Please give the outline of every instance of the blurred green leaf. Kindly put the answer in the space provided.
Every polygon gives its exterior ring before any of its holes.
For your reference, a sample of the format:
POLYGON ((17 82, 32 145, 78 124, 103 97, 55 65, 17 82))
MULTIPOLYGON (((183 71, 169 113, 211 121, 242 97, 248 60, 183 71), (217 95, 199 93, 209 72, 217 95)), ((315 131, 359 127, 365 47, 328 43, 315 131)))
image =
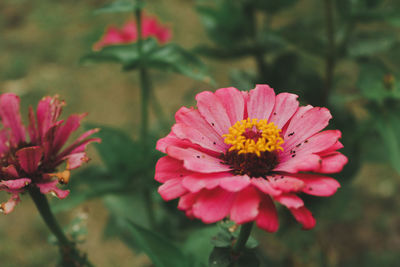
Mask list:
POLYGON ((205 65, 192 53, 186 50, 178 45, 174 44, 167 44, 167 45, 159 47, 159 49, 152 51, 148 56, 148 66, 162 70, 167 70, 178 73, 196 80, 202 81, 208 83, 215 84, 214 80, 210 76, 205 65))
POLYGON ((136 170, 141 168, 141 144, 134 140, 124 132, 122 130, 108 126, 92 124, 88 124, 86 128, 98 128, 102 129, 95 135, 102 139, 102 143, 96 144, 94 145, 99 153, 102 160, 105 164, 110 173, 111 173, 117 177, 125 176, 127 173, 132 174, 136 170))
POLYGON ((357 83, 358 88, 360 88, 362 95, 368 99, 380 102, 387 98, 400 99, 400 89, 399 83, 394 80, 394 76, 390 73, 384 65, 378 62, 371 62, 373 61, 361 64, 359 77, 357 83), (393 77, 393 82, 385 81, 393 77))
POLYGON ((73 173, 71 180, 68 186, 70 193, 68 197, 62 201, 58 201, 52 202, 52 207, 54 212, 58 212, 68 210, 75 207, 84 202, 90 199, 102 196, 109 193, 114 191, 122 187, 122 181, 113 177, 110 177, 109 173, 102 167, 92 165, 92 166, 86 168, 77 173, 73 173))
POLYGON ((244 42, 252 33, 252 21, 246 16, 244 7, 240 1, 222 0, 218 0, 216 1, 197 1, 203 4, 197 6, 197 11, 200 15, 203 24, 211 40, 220 45, 227 47, 232 47, 237 46, 244 42))
POLYGON ((253 3, 256 8, 264 10, 271 13, 275 13, 280 11, 286 8, 286 9, 295 4, 298 0, 284 0, 276 1, 256 0, 252 0, 253 3))
POLYGON ((141 0, 132 0, 126 1, 128 0, 124 0, 122 1, 116 1, 110 4, 108 4, 94 11, 95 14, 111 13, 126 12, 133 12, 136 10, 144 8, 145 2, 141 0))
POLYGON ((195 258, 195 261, 207 266, 209 256, 213 249, 212 242, 212 238, 219 232, 220 228, 215 225, 203 227, 199 229, 191 230, 189 235, 187 239, 182 246, 182 249, 186 254, 191 255, 195 258))
POLYGON ((180 46, 172 43, 160 46, 154 38, 143 39, 142 49, 143 53, 143 57, 141 60, 138 53, 138 44, 136 43, 125 45, 116 45, 105 47, 101 51, 89 53, 80 59, 81 64, 111 62, 120 63, 123 65, 123 69, 127 71, 137 69, 141 64, 150 68, 154 68, 163 71, 170 71, 181 74, 190 78, 208 83, 215 84, 214 80, 210 76, 205 65, 200 60, 196 55, 186 50, 180 46))
POLYGON ((156 267, 187 267, 191 266, 187 258, 182 251, 178 249, 175 245, 157 233, 146 229, 132 222, 129 222, 129 232, 132 238, 136 240, 138 244, 143 250, 150 258, 156 267))
POLYGON ((389 160, 393 168, 400 174, 400 119, 397 114, 385 114, 385 117, 381 116, 375 118, 376 128, 381 137, 381 139, 386 149, 389 160))
POLYGON ((359 33, 352 36, 350 41, 348 45, 348 52, 349 56, 354 57, 372 56, 372 55, 386 51, 396 44, 396 39, 392 32, 366 32, 362 33, 359 33))
MULTIPOLYGON (((131 43, 133 44, 121 45, 114 45, 105 47, 99 51, 87 54, 80 59, 80 63, 83 64, 111 62, 120 63, 122 64, 124 68, 128 68, 129 70, 134 69, 138 67, 140 62, 140 58, 138 52, 138 43, 131 43)), ((154 38, 149 38, 142 41, 142 50, 145 55, 158 48, 158 43, 154 38)))

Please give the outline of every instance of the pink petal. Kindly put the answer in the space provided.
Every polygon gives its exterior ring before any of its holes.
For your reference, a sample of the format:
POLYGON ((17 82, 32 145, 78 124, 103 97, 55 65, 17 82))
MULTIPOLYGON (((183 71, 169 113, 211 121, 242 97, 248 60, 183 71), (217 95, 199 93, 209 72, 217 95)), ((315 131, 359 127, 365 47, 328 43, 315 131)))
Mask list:
POLYGON ((331 177, 327 177, 318 175, 306 174, 300 174, 296 175, 298 179, 300 179, 305 183, 305 187, 303 188, 303 192, 304 192, 311 195, 320 196, 330 196, 334 194, 340 186, 339 182, 331 177))
POLYGON ((237 193, 234 201, 233 202, 232 207, 230 211, 230 219, 239 224, 245 223, 249 222, 253 220, 258 216, 259 212, 259 205, 261 200, 259 195, 257 191, 252 187, 247 187, 247 188, 237 193))
POLYGON ((175 117, 177 123, 182 123, 186 125, 190 128, 194 129, 200 133, 214 143, 215 141, 215 145, 213 144, 213 148, 217 147, 217 149, 222 150, 226 149, 229 146, 224 143, 222 136, 215 131, 214 127, 207 122, 200 113, 199 110, 193 109, 194 108, 189 109, 185 107, 182 107, 176 112, 175 117))
POLYGON ((348 158, 342 154, 338 152, 334 152, 336 153, 331 153, 330 155, 324 156, 322 157, 322 161, 318 169, 315 170, 315 172, 322 173, 335 173, 339 172, 343 169, 344 165, 348 163, 348 158))
POLYGON ((171 179, 180 177, 183 178, 183 177, 193 173, 187 170, 183 167, 183 162, 179 160, 177 160, 168 156, 163 156, 165 157, 160 158, 157 163, 155 169, 155 180, 159 182, 163 183, 171 179))
POLYGON ((330 153, 340 149, 344 147, 342 143, 339 141, 336 142, 336 143, 329 148, 319 153, 319 155, 321 155, 330 154, 330 153))
POLYGON ((294 94, 286 93, 281 93, 276 96, 274 109, 272 111, 268 121, 270 122, 274 122, 275 125, 281 130, 290 119, 297 110, 299 105, 299 103, 297 100, 298 96, 294 94))
POLYGON ((55 135, 53 146, 53 152, 56 153, 59 151, 66 142, 70 136, 72 132, 76 131, 79 127, 80 126, 80 122, 84 116, 85 117, 88 113, 84 114, 81 114, 77 115, 77 114, 69 116, 69 117, 65 123, 65 124, 59 127, 55 135))
POLYGON ((308 209, 303 206, 304 207, 296 208, 291 208, 290 210, 293 215, 297 221, 303 225, 303 229, 306 230, 312 229, 315 226, 316 222, 316 221, 312 214, 308 209))
POLYGON ((275 175, 274 177, 270 176, 267 177, 271 185, 275 188, 283 192, 296 192, 301 191, 304 187, 305 185, 303 181, 299 179, 285 175, 275 175))
POLYGON ((187 139, 193 143, 199 145, 204 148, 221 153, 222 153, 226 150, 220 146, 214 141, 210 139, 205 135, 200 132, 195 128, 193 128, 184 124, 178 123, 172 127, 172 130, 177 137, 181 139, 187 139))
POLYGON ((243 175, 243 176, 238 175, 234 176, 233 175, 231 176, 226 177, 228 178, 221 179, 219 184, 221 188, 231 192, 238 192, 245 189, 247 187, 251 184, 250 179, 247 175, 243 175))
MULTIPOLYGON (((128 20, 123 27, 121 31, 121 37, 123 40, 123 42, 135 42, 137 39, 137 31, 136 22, 133 20, 128 20)), ((142 29, 142 34, 145 38, 147 37, 142 29)), ((142 28, 143 28, 144 25, 142 23, 142 28)), ((144 18, 143 19, 144 21, 144 18)))
POLYGON ((275 232, 278 230, 279 224, 277 212, 274 204, 269 196, 264 196, 266 197, 263 197, 259 207, 259 213, 257 217, 256 222, 258 227, 269 232, 275 232))
POLYGON ((30 142, 33 143, 37 143, 38 141, 38 131, 36 127, 36 122, 34 112, 32 107, 30 105, 29 108, 29 116, 28 114, 29 120, 29 125, 28 130, 30 138, 30 142))
POLYGON ((287 129, 284 134, 284 142, 282 146, 284 151, 289 150, 293 147, 302 142, 316 133, 323 129, 327 126, 329 121, 332 117, 328 109, 324 108, 316 107, 308 110, 304 113, 302 113, 304 109, 300 109, 296 112, 303 115, 294 115, 289 124, 287 129))
POLYGON ((177 178, 175 179, 171 179, 167 181, 162 185, 159 187, 158 191, 162 198, 166 201, 168 201, 179 197, 186 193, 187 193, 187 191, 181 184, 181 178, 177 178))
POLYGON ((85 152, 83 152, 79 153, 71 154, 63 158, 63 160, 67 160, 67 162, 68 170, 72 170, 77 168, 81 166, 82 164, 87 162, 90 160, 87 156, 85 152))
POLYGON ((198 172, 205 173, 221 172, 230 171, 230 167, 228 165, 222 164, 220 159, 211 156, 207 154, 191 148, 183 149, 178 147, 168 146, 167 151, 168 155, 176 159, 184 161, 184 167, 189 170, 198 172))
POLYGON ((194 173, 183 178, 182 183, 183 186, 188 190, 193 193, 199 192, 203 189, 213 189, 217 187, 222 179, 227 179, 226 177, 232 176, 231 174, 227 173, 214 173, 208 174, 194 173))
POLYGON ((21 120, 20 109, 20 101, 19 97, 13 94, 9 93, 4 94, 0 95, 0 114, 2 121, 4 127, 9 127, 12 132, 12 139, 16 145, 20 143, 25 141, 26 136, 24 127, 21 120))
POLYGON ((96 128, 89 130, 84 133, 80 136, 69 146, 62 151, 58 156, 59 159, 69 154, 83 152, 86 150, 86 147, 89 143, 94 142, 101 143, 101 139, 99 138, 87 138, 90 136, 96 133, 101 130, 99 128, 96 128))
POLYGON ((314 154, 311 154, 307 155, 298 155, 300 156, 295 155, 295 157, 289 160, 283 161, 278 164, 274 169, 274 171, 279 171, 283 172, 296 173, 300 171, 313 171, 319 168, 320 167, 321 157, 318 155, 314 154))
POLYGON ((38 133, 39 139, 42 140, 47 132, 54 124, 57 120, 61 113, 62 109, 66 102, 58 100, 58 96, 52 97, 48 96, 41 99, 37 106, 36 117, 37 115, 38 133))
POLYGON ((205 91, 200 93, 196 97, 198 110, 204 118, 214 129, 220 136, 227 133, 231 125, 230 120, 225 109, 225 108, 217 96, 211 92, 205 91))
POLYGON ((5 186, 9 189, 15 190, 23 188, 31 183, 31 179, 27 178, 19 178, 21 179, 9 180, 5 180, 0 182, 0 184, 4 185, 5 186))
POLYGON ((6 167, 2 167, 2 171, 5 173, 7 173, 5 174, 14 178, 18 178, 19 176, 19 175, 14 165, 9 165, 6 167))
POLYGON ((34 147, 29 147, 23 148, 17 151, 16 154, 19 164, 24 171, 29 174, 34 173, 37 169, 39 165, 43 155, 43 150, 41 147, 37 146, 32 146, 34 147))
POLYGON ((7 202, 3 203, 0 204, 0 212, 1 210, 4 214, 8 214, 13 211, 14 208, 20 200, 19 195, 17 194, 13 194, 9 200, 7 202))
POLYGON ((4 153, 8 152, 10 144, 9 139, 9 129, 3 129, 1 130, 0 131, 0 156, 6 154, 4 153))
POLYGON ((288 208, 299 208, 305 205, 302 199, 296 195, 294 194, 283 194, 281 195, 273 198, 277 201, 288 208))
POLYGON ((188 193, 179 198, 178 209, 182 210, 186 210, 191 209, 194 204, 196 201, 199 195, 200 194, 194 193, 188 193))
POLYGON ((68 190, 62 190, 58 188, 57 187, 58 181, 56 180, 52 181, 43 183, 38 183, 36 184, 38 188, 39 187, 41 193, 44 194, 50 193, 54 193, 58 198, 63 199, 68 196, 68 195, 70 191, 68 190))
POLYGON ((193 147, 197 146, 196 145, 187 140, 183 140, 177 137, 176 136, 173 132, 170 132, 167 136, 158 140, 156 145, 156 149, 161 152, 166 153, 167 153, 166 149, 170 146, 174 146, 184 148, 193 147))
POLYGON ((247 187, 250 183, 250 178, 247 176, 235 176, 230 173, 217 173, 205 174, 195 173, 197 174, 192 174, 185 177, 182 181, 182 185, 188 190, 192 192, 198 192, 203 189, 213 189, 218 186, 228 191, 233 192, 237 192, 247 187))
POLYGON ((274 90, 267 85, 257 85, 255 89, 251 90, 249 93, 249 98, 247 104, 247 108, 248 118, 255 119, 268 119, 274 107, 275 101, 275 94, 274 90))
POLYGON ((270 182, 263 178, 252 178, 251 181, 254 186, 255 186, 262 192, 269 195, 274 196, 280 195, 282 192, 282 191, 278 189, 273 187, 270 182))
POLYGON ((230 120, 230 124, 233 125, 238 121, 239 121, 243 120, 244 116, 245 105, 244 98, 240 91, 237 89, 233 87, 228 87, 230 88, 224 88, 218 89, 215 93, 215 94, 223 105, 227 113, 230 120))
POLYGON ((205 223, 213 223, 223 219, 229 214, 235 194, 218 188, 213 190, 208 190, 201 193, 193 206, 193 215, 197 218, 201 219, 205 223))
POLYGON ((338 130, 328 130, 326 131, 320 132, 307 139, 307 142, 302 142, 296 145, 291 148, 284 151, 280 156, 280 160, 285 161, 296 160, 291 156, 295 154, 297 158, 298 157, 313 153, 318 153, 326 150, 330 148, 338 142, 338 140, 341 136, 341 132, 338 130))
POLYGON ((120 44, 124 42, 124 40, 122 36, 117 28, 113 26, 109 26, 106 30, 105 34, 104 34, 100 40, 93 45, 93 50, 96 51, 101 50, 103 47, 116 44, 120 44))

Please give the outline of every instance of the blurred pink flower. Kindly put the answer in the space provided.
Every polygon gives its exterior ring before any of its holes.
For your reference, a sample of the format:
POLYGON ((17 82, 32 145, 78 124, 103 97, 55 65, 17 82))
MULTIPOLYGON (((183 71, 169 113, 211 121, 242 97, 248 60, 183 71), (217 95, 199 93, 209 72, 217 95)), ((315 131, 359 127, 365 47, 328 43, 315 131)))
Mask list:
POLYGON ((24 192, 33 186, 38 187, 42 194, 53 193, 60 198, 64 198, 69 194, 69 190, 64 190, 57 188, 57 184, 67 184, 70 176, 70 170, 78 168, 83 163, 89 160, 85 152, 86 146, 93 141, 100 142, 99 138, 88 138, 99 129, 93 129, 84 133, 73 142, 63 148, 71 134, 79 128, 81 119, 87 114, 75 114, 68 117, 66 121, 58 120, 65 102, 59 100, 57 96, 53 97, 44 97, 37 105, 36 118, 32 108, 29 109, 29 124, 26 128, 21 120, 20 109, 20 100, 18 96, 10 93, 0 95, 0 116, 4 127, 0 131, 0 190, 11 194, 11 198, 6 202, 0 204, 0 210, 6 214, 11 212, 20 199, 19 194, 24 192), (66 161, 66 169, 61 172, 56 172, 57 167, 66 161))
MULTIPOLYGON (((113 45, 118 45, 132 43, 137 41, 138 35, 136 27, 136 23, 132 18, 126 22, 124 26, 120 29, 114 26, 109 26, 104 34, 100 40, 93 45, 93 50, 97 51, 102 49, 103 47, 113 45)), ((164 26, 159 23, 156 17, 149 16, 143 15, 142 20, 142 35, 144 39, 151 37, 155 38, 162 44, 164 44, 170 40, 172 35, 170 29, 164 26)))
POLYGON ((169 135, 159 140, 156 148, 167 155, 160 159, 156 166, 155 179, 162 184, 158 191, 166 201, 180 197, 178 208, 185 211, 187 216, 201 219, 204 223, 213 223, 228 217, 239 225, 254 220, 259 227, 270 232, 276 231, 279 227, 277 212, 273 201, 278 202, 289 209, 297 221, 303 225, 303 229, 312 229, 315 225, 315 219, 298 195, 302 193, 317 196, 332 196, 340 185, 336 180, 323 174, 340 172, 348 159, 337 150, 343 147, 338 140, 341 136, 341 132, 337 130, 321 131, 328 125, 331 115, 328 109, 309 106, 299 106, 297 95, 286 93, 275 95, 274 90, 267 85, 259 85, 249 92, 242 92, 232 87, 219 89, 214 93, 206 91, 196 95, 197 109, 182 107, 175 115, 176 122, 169 135))

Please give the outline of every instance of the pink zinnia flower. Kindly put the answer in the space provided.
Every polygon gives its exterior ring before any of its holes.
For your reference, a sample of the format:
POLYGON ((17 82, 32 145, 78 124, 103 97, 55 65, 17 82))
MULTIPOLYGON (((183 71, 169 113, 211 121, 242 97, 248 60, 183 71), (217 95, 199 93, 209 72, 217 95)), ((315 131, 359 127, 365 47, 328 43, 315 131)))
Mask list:
POLYGON ((0 210, 6 214, 11 212, 20 199, 19 194, 25 192, 31 187, 38 187, 42 194, 53 193, 60 198, 64 198, 69 194, 69 190, 64 190, 57 188, 57 184, 67 184, 70 176, 70 170, 80 167, 82 163, 89 160, 85 152, 87 144, 94 141, 100 142, 99 138, 88 138, 99 129, 93 129, 84 133, 67 147, 63 147, 72 133, 79 128, 81 119, 87 114, 77 114, 69 116, 67 120, 58 120, 64 104, 57 96, 43 98, 37 106, 36 117, 32 108, 29 109, 29 124, 26 128, 22 122, 20 112, 19 97, 10 93, 0 95, 0 115, 3 127, 0 131, 0 190, 10 193, 11 197, 8 201, 0 205, 0 210), (66 161, 66 169, 60 172, 56 171, 57 167, 66 161))
MULTIPOLYGON (((126 22, 124 26, 120 29, 114 26, 109 26, 101 39, 93 45, 93 50, 97 51, 102 49, 103 47, 111 45, 118 45, 132 43, 137 41, 138 35, 136 27, 136 22, 132 19, 126 22)), ((162 44, 164 44, 170 40, 172 35, 170 29, 164 26, 159 23, 156 17, 149 16, 143 15, 142 20, 142 35, 144 39, 151 37, 155 38, 162 44)))
POLYGON ((320 131, 328 125, 331 115, 328 109, 309 106, 299 106, 296 95, 288 93, 275 94, 273 89, 266 85, 258 85, 249 92, 242 92, 232 87, 219 89, 214 93, 207 91, 196 95, 197 109, 183 107, 175 114, 176 122, 170 134, 157 142, 157 149, 167 155, 160 159, 156 166, 155 179, 163 184, 158 190, 164 200, 179 198, 178 208, 185 211, 187 216, 201 219, 204 223, 214 223, 228 216, 233 221, 240 225, 254 220, 259 227, 270 232, 277 231, 279 224, 274 201, 286 206, 305 230, 315 227, 315 219, 297 194, 304 193, 316 196, 332 196, 340 185, 335 179, 322 175, 341 171, 348 159, 337 150, 343 147, 338 140, 341 136, 341 132, 337 130, 320 131))

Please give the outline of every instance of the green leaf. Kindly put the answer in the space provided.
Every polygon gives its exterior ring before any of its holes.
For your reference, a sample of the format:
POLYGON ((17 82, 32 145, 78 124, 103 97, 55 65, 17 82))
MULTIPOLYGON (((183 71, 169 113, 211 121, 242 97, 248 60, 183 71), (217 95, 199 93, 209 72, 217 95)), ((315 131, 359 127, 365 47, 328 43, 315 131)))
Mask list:
POLYGON ((212 242, 212 238, 219 232, 220 228, 216 225, 204 227, 190 231, 190 234, 187 239, 182 246, 182 250, 187 254, 193 255, 195 261, 207 266, 209 256, 213 249, 212 242))
POLYGON ((159 47, 160 48, 151 52, 147 55, 147 63, 149 67, 156 68, 162 70, 166 70, 178 73, 191 78, 208 83, 215 84, 214 80, 210 76, 205 65, 192 53, 188 51, 176 44, 167 44, 167 45, 159 47))
POLYGON ((393 83, 387 82, 385 84, 385 80, 392 75, 387 69, 384 65, 378 62, 369 62, 361 65, 361 67, 358 82, 357 80, 357 85, 360 89, 363 96, 371 100, 382 102, 385 98, 400 99, 400 89, 399 83, 394 81, 393 83))
MULTIPOLYGON (((92 52, 87 54, 80 59, 80 64, 106 63, 118 63, 122 64, 124 69, 129 70, 135 69, 139 66, 140 62, 140 58, 138 52, 138 43, 131 43, 133 44, 121 45, 113 45, 102 48, 100 51, 92 52)), ((158 42, 153 38, 149 38, 142 41, 142 50, 144 55, 145 55, 158 48, 158 42)))
POLYGON ((143 40, 142 45, 143 58, 141 60, 138 53, 138 44, 136 43, 125 45, 116 45, 105 47, 101 51, 89 53, 80 59, 81 64, 100 63, 114 62, 122 64, 124 70, 133 70, 138 68, 141 63, 148 68, 158 69, 162 71, 170 71, 181 74, 194 79, 208 83, 215 84, 214 80, 210 76, 205 65, 200 60, 196 55, 188 51, 176 44, 171 43, 166 45, 160 46, 155 38, 150 38, 143 40))
POLYGON ((102 143, 94 144, 99 153, 102 160, 105 164, 110 173, 117 177, 119 177, 127 173, 131 174, 137 170, 141 170, 141 144, 134 140, 124 132, 119 129, 108 126, 92 124, 88 124, 86 128, 98 128, 102 129, 95 135, 102 139, 102 143))
POLYGON ((252 21, 246 14, 243 5, 240 1, 222 0, 210 1, 208 5, 204 4, 197 6, 197 11, 210 38, 212 40, 219 45, 226 47, 234 47, 239 45, 246 41, 251 34, 252 21))
POLYGON ((371 56, 388 50, 393 47, 396 43, 396 39, 392 32, 385 33, 383 32, 367 32, 363 33, 360 33, 356 35, 353 35, 351 40, 349 44, 348 52, 349 56, 354 57, 360 57, 371 56))
POLYGON ((68 186, 70 193, 68 197, 62 201, 56 201, 52 202, 52 207, 54 212, 58 212, 68 210, 75 207, 84 202, 90 199, 102 196, 111 192, 118 188, 122 187, 122 181, 118 179, 111 177, 105 169, 101 167, 92 165, 92 166, 85 168, 77 173, 73 173, 71 180, 68 186))
POLYGON ((108 4, 94 11, 95 14, 111 13, 126 12, 133 12, 139 9, 139 10, 143 8, 145 4, 144 1, 138 0, 128 0, 130 1, 124 0, 126 1, 116 1, 110 4, 108 4))
POLYGON ((138 244, 149 257, 153 263, 157 267, 188 267, 192 265, 188 261, 187 256, 172 243, 162 236, 155 232, 146 229, 132 222, 129 222, 129 228, 128 228, 130 236, 135 239, 138 244))
POLYGON ((400 174, 400 119, 396 115, 392 114, 386 114, 386 117, 378 116, 380 117, 375 119, 376 123, 376 128, 381 137, 381 139, 386 149, 389 160, 393 168, 400 174))

